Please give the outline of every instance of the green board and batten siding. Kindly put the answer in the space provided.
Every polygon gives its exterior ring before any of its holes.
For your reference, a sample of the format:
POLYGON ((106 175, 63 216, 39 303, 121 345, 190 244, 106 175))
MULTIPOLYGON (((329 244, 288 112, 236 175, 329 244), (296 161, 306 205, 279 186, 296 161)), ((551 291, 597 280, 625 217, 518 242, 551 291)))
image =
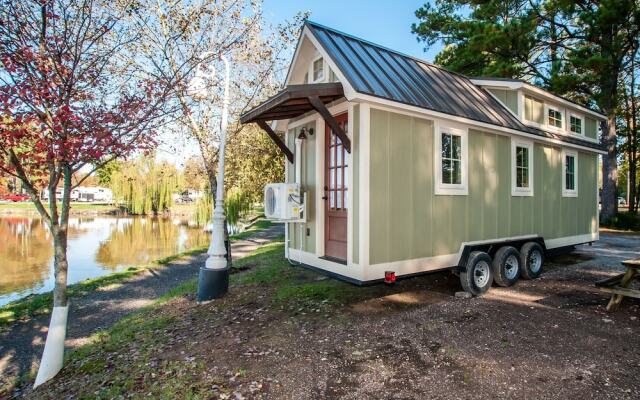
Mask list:
POLYGON ((585 119, 585 136, 593 139, 597 139, 598 130, 597 121, 594 119, 587 117, 585 119))
POLYGON ((578 185, 579 197, 562 197, 561 149, 535 143, 534 148, 534 197, 511 196, 511 146, 510 137, 469 130, 468 152, 469 194, 465 196, 434 195, 433 121, 372 109, 371 113, 370 196, 370 264, 374 264, 457 253, 462 242, 535 234, 551 239, 592 233, 597 229, 596 190, 596 154, 578 152, 578 185))
POLYGON ((518 115, 518 92, 514 90, 492 88, 486 89, 505 105, 509 108, 510 111, 516 115, 518 115))

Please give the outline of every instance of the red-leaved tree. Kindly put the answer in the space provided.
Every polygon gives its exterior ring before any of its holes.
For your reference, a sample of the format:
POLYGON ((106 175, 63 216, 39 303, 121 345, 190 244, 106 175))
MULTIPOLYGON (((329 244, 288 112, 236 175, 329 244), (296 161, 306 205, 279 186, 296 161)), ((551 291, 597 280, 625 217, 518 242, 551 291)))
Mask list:
MULTIPOLYGON (((137 65, 129 53, 134 52, 139 33, 124 23, 135 4, 123 1, 113 3, 101 0, 0 0, 0 171, 20 179, 52 235, 54 246, 54 307, 65 307, 65 321, 67 302, 67 237, 71 190, 83 181, 72 181, 72 176, 80 171, 94 170, 115 158, 155 147, 154 130, 164 121, 163 103, 172 83, 171 78, 155 79, 144 74, 145 65, 137 65), (41 199, 40 190, 48 192, 47 202, 41 199)), ((49 344, 50 331, 45 350, 49 344)))

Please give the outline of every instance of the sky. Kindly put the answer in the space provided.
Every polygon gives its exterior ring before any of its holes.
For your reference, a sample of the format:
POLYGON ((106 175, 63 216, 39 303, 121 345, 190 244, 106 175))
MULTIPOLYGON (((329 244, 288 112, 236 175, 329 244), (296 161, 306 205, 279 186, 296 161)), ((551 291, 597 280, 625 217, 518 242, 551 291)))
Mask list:
POLYGON ((423 52, 424 44, 417 41, 415 35, 411 33, 411 24, 417 21, 414 12, 428 1, 426 0, 264 0, 263 9, 266 18, 273 23, 278 23, 290 18, 300 11, 310 11, 310 20, 415 57, 431 62, 442 47, 438 46, 430 48, 428 52, 423 52))
MULTIPOLYGON (((299 12, 304 11, 310 11, 310 20, 403 53, 428 61, 432 61, 437 53, 441 50, 443 46, 436 45, 424 52, 424 43, 419 43, 411 32, 411 24, 417 21, 414 12, 429 0, 263 0, 263 10, 266 20, 274 25, 291 18, 299 12)), ((159 146, 158 158, 167 160, 179 166, 190 156, 198 154, 198 149, 193 143, 177 142, 173 136, 167 143, 172 144, 159 146)))

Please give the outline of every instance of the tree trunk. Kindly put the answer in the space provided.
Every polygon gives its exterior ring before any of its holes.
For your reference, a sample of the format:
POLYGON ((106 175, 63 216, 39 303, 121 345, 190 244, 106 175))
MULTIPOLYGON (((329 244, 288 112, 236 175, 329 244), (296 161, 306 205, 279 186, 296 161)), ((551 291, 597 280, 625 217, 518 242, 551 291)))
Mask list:
POLYGON ((45 346, 36 378, 34 388, 54 377, 60 370, 63 365, 68 313, 67 284, 68 263, 67 256, 67 240, 72 172, 68 165, 63 165, 62 172, 64 182, 61 212, 58 210, 56 194, 57 179, 52 180, 49 185, 50 230, 53 236, 54 256, 54 275, 55 281, 53 293, 53 307, 45 346))
POLYGON ((610 110, 607 114, 607 121, 602 123, 603 141, 608 153, 603 155, 602 171, 603 175, 603 184, 601 198, 601 219, 605 222, 609 222, 618 212, 617 201, 617 138, 615 122, 615 112, 610 110))
POLYGON ((629 163, 629 206, 629 212, 635 213, 638 209, 637 196, 637 172, 638 144, 637 113, 637 102, 635 90, 635 63, 632 59, 631 66, 631 83, 630 87, 631 107, 631 123, 629 129, 629 144, 631 147, 629 163))
POLYGON ((55 284, 53 292, 54 307, 63 307, 67 306, 67 277, 68 271, 67 248, 67 230, 57 226, 52 228, 54 229, 52 233, 54 245, 54 270, 55 284))

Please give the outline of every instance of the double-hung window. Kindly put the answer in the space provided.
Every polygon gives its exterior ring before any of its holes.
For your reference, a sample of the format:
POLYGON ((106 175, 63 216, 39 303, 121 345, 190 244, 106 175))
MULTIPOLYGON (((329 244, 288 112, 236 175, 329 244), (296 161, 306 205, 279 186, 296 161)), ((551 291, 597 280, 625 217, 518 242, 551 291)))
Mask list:
POLYGON ((512 163, 512 196, 533 196, 533 143, 529 141, 513 138, 512 137, 511 146, 512 154, 511 159, 512 163))
POLYGON ((435 177, 436 181, 435 188, 435 194, 440 195, 468 195, 467 150, 468 131, 464 129, 443 126, 436 129, 435 142, 435 177))
POLYGON ((576 197, 578 194, 578 156, 577 152, 570 150, 563 150, 562 154, 563 172, 563 178, 562 180, 563 184, 562 193, 564 197, 576 197))
POLYGON ((570 114, 569 120, 570 130, 572 133, 582 135, 583 133, 583 119, 580 117, 576 115, 572 114, 570 114))
POLYGON ((562 112, 558 109, 552 107, 548 107, 548 125, 551 127, 561 129, 563 128, 563 116, 562 112))

